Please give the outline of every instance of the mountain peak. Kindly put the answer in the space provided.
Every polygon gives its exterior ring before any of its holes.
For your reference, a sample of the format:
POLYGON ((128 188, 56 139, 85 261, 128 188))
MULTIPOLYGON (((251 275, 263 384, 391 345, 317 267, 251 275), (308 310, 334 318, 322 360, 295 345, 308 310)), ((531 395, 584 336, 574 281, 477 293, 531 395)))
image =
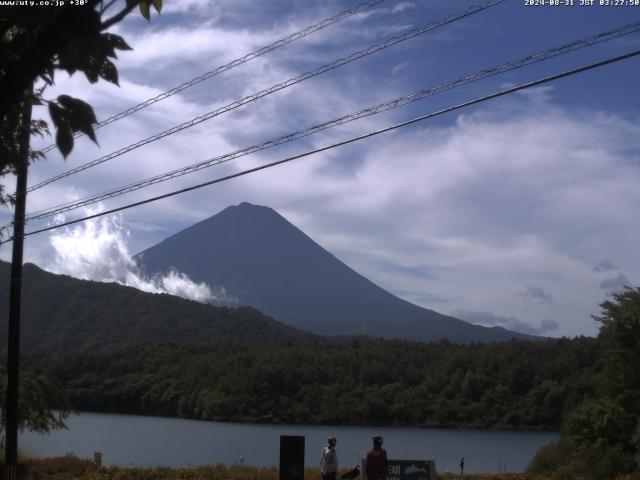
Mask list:
POLYGON ((247 211, 249 210, 258 211, 266 210, 271 211, 275 211, 271 208, 266 206, 261 205, 257 205, 247 202, 242 202, 237 205, 234 205, 227 208, 228 209, 239 209, 247 211))
POLYGON ((366 334, 374 336, 420 340, 438 340, 444 337, 456 342, 506 340, 524 336, 517 333, 484 328, 414 305, 391 294, 347 266, 271 208, 242 202, 179 232, 138 255, 139 266, 150 275, 175 269, 186 274, 194 281, 207 283, 211 288, 223 287, 228 295, 239 299, 239 304, 252 306, 287 324, 322 334, 366 334))
POLYGON ((257 205, 247 202, 242 202, 237 205, 236 206, 236 207, 247 208, 268 208, 270 211, 271 209, 271 208, 261 205, 257 205))
POLYGON ((279 215, 277 211, 267 206, 253 204, 248 202, 241 202, 241 203, 227 207, 224 210, 199 223, 215 221, 223 217, 231 217, 247 219, 252 219, 270 217, 277 217, 287 222, 284 218, 279 215))

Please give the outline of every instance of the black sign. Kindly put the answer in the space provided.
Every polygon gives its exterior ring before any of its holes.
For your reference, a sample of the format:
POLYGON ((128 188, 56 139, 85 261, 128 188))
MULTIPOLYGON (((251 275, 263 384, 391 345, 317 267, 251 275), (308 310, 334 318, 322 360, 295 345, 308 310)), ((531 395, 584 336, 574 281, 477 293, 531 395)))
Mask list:
POLYGON ((435 467, 435 461, 415 460, 393 460, 391 459, 387 461, 387 468, 385 480, 436 480, 435 467))
POLYGON ((279 480, 304 480, 304 466, 305 440, 305 436, 283 436, 280 437, 280 465, 279 480))

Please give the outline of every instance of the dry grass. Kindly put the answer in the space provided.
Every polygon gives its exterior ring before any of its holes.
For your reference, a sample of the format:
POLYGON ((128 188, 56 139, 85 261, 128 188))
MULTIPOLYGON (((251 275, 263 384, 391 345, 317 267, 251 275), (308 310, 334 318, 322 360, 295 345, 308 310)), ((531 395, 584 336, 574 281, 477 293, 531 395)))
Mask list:
MULTIPOLYGON (((258 468, 246 466, 227 467, 223 465, 215 465, 185 468, 156 467, 152 468, 120 467, 109 467, 99 468, 91 460, 85 460, 70 455, 61 457, 28 460, 25 465, 26 470, 23 479, 28 480, 167 480, 279 480, 279 473, 277 468, 258 468)), ((550 478, 525 474, 487 474, 469 475, 441 474, 438 479, 446 480, 551 480, 550 478)), ((305 480, 322 480, 319 472, 315 469, 305 469, 305 480)), ((631 480, 631 477, 621 477, 615 480, 631 480)))

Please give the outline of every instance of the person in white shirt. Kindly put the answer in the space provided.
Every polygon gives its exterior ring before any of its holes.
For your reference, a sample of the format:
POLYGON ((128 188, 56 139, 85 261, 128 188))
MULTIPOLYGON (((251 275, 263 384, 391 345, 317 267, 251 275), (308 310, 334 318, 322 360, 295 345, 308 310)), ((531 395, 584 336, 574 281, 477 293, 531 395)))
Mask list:
POLYGON ((337 454, 335 450, 335 446, 337 441, 334 436, 330 436, 327 440, 327 445, 323 449, 322 456, 320 462, 320 468, 323 480, 335 480, 338 468, 338 461, 337 454))

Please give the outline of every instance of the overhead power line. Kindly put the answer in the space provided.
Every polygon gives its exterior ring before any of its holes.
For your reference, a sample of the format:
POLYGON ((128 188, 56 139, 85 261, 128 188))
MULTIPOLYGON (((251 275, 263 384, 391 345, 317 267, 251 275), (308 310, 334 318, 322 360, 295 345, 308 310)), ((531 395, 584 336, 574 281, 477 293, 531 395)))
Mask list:
POLYGON ((164 131, 129 145, 111 153, 38 183, 28 188, 27 192, 33 191, 54 182, 118 157, 135 149, 191 127, 222 114, 281 90, 379 51, 437 28, 454 22, 494 6, 507 0, 491 0, 472 6, 461 12, 452 14, 444 18, 410 30, 400 35, 395 36, 335 61, 277 84, 212 111, 204 114, 164 131))
MULTIPOLYGON (((129 108, 102 121, 95 125, 93 129, 98 129, 128 116, 162 100, 172 96, 204 81, 268 53, 281 47, 289 44, 357 14, 365 11, 387 0, 372 0, 361 3, 350 9, 341 12, 334 16, 307 27, 275 42, 260 48, 252 52, 194 78, 156 96, 129 108)), ((45 153, 55 148, 57 144, 52 144, 41 150, 45 153)), ((73 138, 83 137, 84 133, 76 133, 73 138)))
MULTIPOLYGON (((62 223, 35 230, 24 234, 25 237, 71 225, 153 202, 195 190, 289 162, 338 147, 349 144, 435 117, 447 113, 529 88, 594 69, 640 55, 640 49, 625 54, 613 57, 594 63, 510 88, 465 102, 400 123, 343 141, 249 169, 188 187, 105 211, 62 223)), ((6 243, 14 239, 10 238, 0 243, 6 243)))
POLYGON ((128 185, 31 213, 27 215, 26 221, 46 218, 138 190, 162 182, 166 181, 247 155, 289 142, 362 118, 393 109, 460 86, 505 72, 517 69, 625 35, 640 31, 640 21, 622 26, 612 30, 583 38, 554 48, 539 52, 441 84, 407 95, 291 133, 181 168, 150 177, 128 185))

